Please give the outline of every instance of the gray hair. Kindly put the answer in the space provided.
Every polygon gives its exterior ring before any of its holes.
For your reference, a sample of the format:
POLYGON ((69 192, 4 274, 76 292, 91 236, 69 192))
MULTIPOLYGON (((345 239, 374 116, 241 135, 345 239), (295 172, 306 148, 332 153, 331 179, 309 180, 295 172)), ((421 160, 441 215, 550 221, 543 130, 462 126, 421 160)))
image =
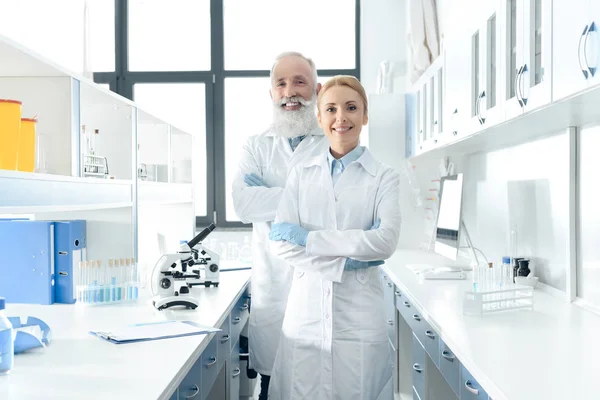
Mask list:
POLYGON ((317 70, 314 62, 312 59, 305 56, 302 53, 293 51, 287 51, 289 52, 284 52, 280 54, 276 57, 271 69, 270 72, 271 83, 273 83, 273 73, 276 66, 281 59, 291 56, 299 57, 305 60, 309 64, 311 68, 314 88, 316 89, 318 78, 317 70))

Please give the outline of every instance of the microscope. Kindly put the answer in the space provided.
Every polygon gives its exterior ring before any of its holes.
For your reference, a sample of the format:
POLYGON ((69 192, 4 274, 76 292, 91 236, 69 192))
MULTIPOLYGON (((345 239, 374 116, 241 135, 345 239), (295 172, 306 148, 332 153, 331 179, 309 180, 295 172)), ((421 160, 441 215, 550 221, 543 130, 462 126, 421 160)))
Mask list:
POLYGON ((215 225, 211 224, 189 242, 181 244, 176 253, 162 255, 154 267, 152 277, 152 292, 155 296, 152 304, 159 310, 165 309, 176 306, 182 306, 189 309, 196 309, 199 301, 190 294, 190 287, 202 285, 206 287, 214 286, 219 287, 219 255, 202 245, 202 241, 215 229, 215 225))

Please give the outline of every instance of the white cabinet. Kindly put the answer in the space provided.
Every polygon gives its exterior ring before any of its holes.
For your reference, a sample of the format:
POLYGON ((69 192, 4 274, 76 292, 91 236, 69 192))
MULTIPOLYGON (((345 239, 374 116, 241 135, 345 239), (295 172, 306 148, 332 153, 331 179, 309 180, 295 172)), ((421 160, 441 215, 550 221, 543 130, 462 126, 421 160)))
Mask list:
POLYGON ((477 27, 473 29, 470 40, 471 60, 471 66, 469 100, 470 116, 467 131, 471 133, 476 132, 484 128, 504 121, 503 99, 500 93, 505 84, 505 78, 500 67, 502 65, 504 42, 501 34, 505 19, 505 14, 502 6, 503 2, 499 0, 491 0, 480 4, 480 22, 477 27))
POLYGON ((554 4, 553 29, 554 34, 553 57, 554 61, 553 70, 553 100, 559 100, 581 91, 600 82, 599 74, 597 70, 599 60, 600 48, 599 24, 600 20, 600 0, 555 0, 554 4))
POLYGON ((468 37, 467 33, 457 33, 451 37, 448 37, 446 41, 447 46, 444 52, 445 62, 445 87, 444 106, 443 108, 445 117, 444 130, 444 141, 452 141, 454 138, 466 135, 465 124, 470 117, 469 98, 469 93, 467 89, 470 83, 470 69, 469 60, 470 48, 464 43, 468 43, 468 37))
POLYGON ((549 103, 552 99, 551 85, 552 77, 552 0, 504 0, 506 15, 505 23, 506 41, 505 57, 506 75, 505 90, 506 99, 505 110, 507 119, 549 103))

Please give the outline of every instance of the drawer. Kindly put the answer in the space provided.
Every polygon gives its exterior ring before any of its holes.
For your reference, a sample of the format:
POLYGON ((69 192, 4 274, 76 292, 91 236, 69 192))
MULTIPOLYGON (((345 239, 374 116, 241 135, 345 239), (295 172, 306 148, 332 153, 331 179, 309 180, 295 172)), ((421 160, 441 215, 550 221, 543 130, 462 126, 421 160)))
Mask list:
POLYGON ((230 400, 239 399, 240 391, 241 367, 240 369, 239 345, 240 347, 239 341, 234 344, 234 348, 231 352, 229 361, 228 366, 228 372, 229 374, 228 379, 229 383, 228 387, 230 400))
POLYGON ((388 335, 394 351, 397 347, 396 322, 395 294, 394 296, 395 287, 389 278, 382 272, 382 281, 384 296, 386 319, 387 324, 388 328, 388 335))
POLYGON ((177 398, 181 400, 186 399, 199 399, 203 398, 201 393, 202 391, 202 365, 200 357, 192 367, 188 373, 184 378, 179 386, 177 391, 178 395, 177 398))
POLYGON ((439 354, 439 336, 436 331, 432 329, 428 322, 423 319, 421 319, 418 324, 418 328, 415 332, 418 338, 434 363, 438 368, 440 363, 439 354))
POLYGON ((411 328, 414 332, 420 327, 419 323, 421 319, 420 315, 417 311, 404 295, 399 291, 395 291, 396 302, 396 307, 401 315, 411 328))
POLYGON ((215 334, 208 345, 201 354, 200 358, 202 370, 202 386, 201 391, 202 395, 201 398, 204 399, 208 396, 217 377, 219 372, 218 365, 219 360, 218 355, 218 347, 217 342, 218 336, 215 334))
POLYGON ((426 358, 427 356, 425 350, 415 335, 413 333, 413 369, 412 373, 413 381, 413 389, 418 395, 422 399, 426 399, 425 394, 425 372, 426 358))
POLYGON ((479 384, 472 376, 464 366, 461 366, 461 375, 460 398, 462 400, 488 400, 488 395, 479 384))
POLYGON ((217 355, 218 359, 217 366, 217 370, 220 371, 223 366, 228 358, 230 354, 231 350, 231 341, 233 340, 230 334, 230 321, 228 316, 221 326, 222 332, 216 333, 217 339, 217 355))
POLYGON ((232 349, 240 335, 243 328, 246 324, 248 320, 249 316, 249 298, 244 293, 240 298, 232 310, 230 316, 230 324, 231 328, 230 333, 232 338, 231 342, 232 349))
POLYGON ((439 343, 440 343, 439 352, 439 368, 443 377, 458 397, 460 394, 460 368, 461 366, 459 361, 444 342, 440 338, 439 343))

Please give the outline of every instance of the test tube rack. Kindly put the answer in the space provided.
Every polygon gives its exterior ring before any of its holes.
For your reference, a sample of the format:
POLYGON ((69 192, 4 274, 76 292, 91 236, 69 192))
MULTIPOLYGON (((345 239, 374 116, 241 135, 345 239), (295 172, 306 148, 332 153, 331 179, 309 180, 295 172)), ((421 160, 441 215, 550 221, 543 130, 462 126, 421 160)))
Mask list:
POLYGON ((500 289, 482 290, 468 291, 464 293, 463 302, 463 315, 480 316, 499 312, 514 310, 533 310, 534 304, 534 288, 529 286, 512 285, 509 287, 500 289))
POLYGON ((140 272, 137 264, 134 259, 114 259, 105 264, 99 261, 86 261, 80 263, 77 277, 76 294, 76 300, 77 304, 88 305, 102 305, 124 303, 137 301, 140 289, 140 272))
POLYGON ((83 176, 88 177, 100 177, 105 178, 108 174, 108 166, 106 157, 87 154, 83 156, 83 176))

